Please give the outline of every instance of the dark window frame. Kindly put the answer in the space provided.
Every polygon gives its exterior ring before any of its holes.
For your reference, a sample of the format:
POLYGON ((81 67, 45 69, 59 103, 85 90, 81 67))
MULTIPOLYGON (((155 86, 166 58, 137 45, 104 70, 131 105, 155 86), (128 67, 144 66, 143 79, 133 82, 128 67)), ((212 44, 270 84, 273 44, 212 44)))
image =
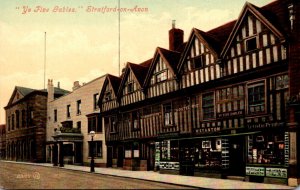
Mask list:
POLYGON ((19 110, 17 110, 15 111, 16 119, 16 128, 17 130, 20 126, 20 114, 19 110))
POLYGON ((77 130, 78 128, 81 132, 81 121, 77 121, 76 124, 77 130))
POLYGON ((266 86, 265 81, 258 81, 256 82, 247 84, 247 107, 248 107, 247 111, 249 115, 252 115, 264 113, 266 112, 266 86))
POLYGON ((141 114, 139 110, 135 110, 137 111, 133 111, 131 114, 132 125, 131 123, 132 130, 140 130, 141 125, 140 122, 141 122, 140 117, 141 114))
POLYGON ((127 94, 133 93, 135 89, 134 88, 134 82, 132 81, 130 82, 128 82, 127 85, 127 94))
POLYGON ((92 151, 92 147, 91 145, 92 141, 88 141, 88 156, 91 157, 91 153, 93 150, 93 156, 96 158, 103 158, 103 143, 102 141, 94 140, 93 143, 93 149, 92 151))
POLYGON ((14 130, 15 126, 15 118, 14 114, 11 115, 11 119, 12 123, 11 121, 12 125, 11 130, 14 130))
POLYGON ((57 115, 58 117, 57 113, 57 109, 54 109, 54 122, 57 122, 57 115))
POLYGON ((99 115, 95 115, 88 117, 88 133, 90 133, 90 131, 95 131, 97 133, 102 133, 103 131, 103 129, 101 119, 99 115))
POLYGON ((246 52, 250 52, 258 49, 258 45, 257 36, 255 36, 250 38, 249 38, 245 40, 245 44, 246 52))
POLYGON ((115 116, 113 116, 109 118, 109 123, 110 127, 109 125, 110 129, 110 133, 116 133, 117 131, 117 117, 115 116))
POLYGON ((66 114, 67 118, 70 118, 71 116, 71 105, 69 103, 67 106, 66 114))
POLYGON ((93 101, 94 105, 93 103, 93 109, 95 110, 99 109, 98 102, 99 97, 99 93, 95 93, 93 96, 93 101))
POLYGON ((21 113, 22 123, 21 121, 23 129, 25 126, 26 128, 26 111, 23 109, 21 113))
POLYGON ((165 127, 172 126, 174 125, 174 116, 172 102, 168 102, 170 103, 165 103, 162 105, 163 111, 162 109, 163 113, 163 123, 165 127))
POLYGON ((81 100, 77 100, 76 106, 77 104, 76 108, 77 112, 76 110, 77 115, 81 115, 81 106, 82 108, 81 103, 82 103, 81 100))
POLYGON ((215 111, 215 96, 214 92, 210 92, 202 94, 202 116, 203 120, 208 120, 215 119, 216 116, 215 111), (211 96, 211 98, 208 97, 211 96), (213 102, 210 102, 211 101, 213 102))

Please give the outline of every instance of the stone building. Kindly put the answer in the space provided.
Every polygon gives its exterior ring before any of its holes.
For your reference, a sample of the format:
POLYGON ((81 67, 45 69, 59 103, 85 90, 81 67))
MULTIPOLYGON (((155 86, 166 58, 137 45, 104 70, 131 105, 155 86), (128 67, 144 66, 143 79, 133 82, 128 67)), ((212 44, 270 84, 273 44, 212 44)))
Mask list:
POLYGON ((57 161, 72 164, 81 164, 87 165, 90 163, 91 155, 91 138, 88 133, 91 131, 95 131, 94 144, 95 165, 101 167, 106 166, 106 149, 104 132, 101 121, 99 118, 99 109, 97 103, 100 91, 105 77, 99 77, 87 83, 80 85, 78 81, 74 82, 73 91, 61 97, 57 98, 53 98, 53 87, 52 80, 48 80, 48 100, 47 123, 47 162, 55 162, 57 161))
POLYGON ((0 159, 6 159, 6 126, 7 125, 4 124, 0 125, 0 159))
MULTIPOLYGON (((16 86, 8 103, 5 108, 6 116, 6 160, 22 161, 41 162, 45 162, 45 156, 46 128, 47 106, 47 90, 39 90, 28 88, 16 86)), ((55 88, 55 97, 58 97, 68 92, 68 91, 59 88, 55 88)))

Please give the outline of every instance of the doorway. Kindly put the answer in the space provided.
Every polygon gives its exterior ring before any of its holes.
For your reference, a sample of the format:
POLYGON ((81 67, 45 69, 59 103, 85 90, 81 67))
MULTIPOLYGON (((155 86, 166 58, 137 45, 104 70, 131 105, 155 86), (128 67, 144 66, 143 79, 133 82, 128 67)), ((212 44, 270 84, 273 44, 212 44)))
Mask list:
POLYGON ((230 147, 229 151, 230 159, 230 168, 230 175, 239 176, 245 176, 245 164, 246 166, 245 159, 245 136, 237 136, 239 137, 234 137, 230 138, 230 147))
POLYGON ((117 167, 123 167, 124 152, 123 147, 124 146, 119 146, 118 149, 118 156, 117 163, 117 167))
POLYGON ((107 146, 107 167, 112 167, 112 157, 113 153, 112 148, 111 146, 107 146))
POLYGON ((148 164, 148 168, 147 170, 153 171, 155 166, 155 155, 156 153, 155 148, 155 144, 153 143, 149 145, 149 157, 148 162, 147 166, 148 164))
POLYGON ((193 143, 186 141, 187 142, 181 141, 180 144, 180 153, 179 157, 180 163, 180 172, 179 170, 180 175, 193 176, 194 176, 194 165, 195 167, 194 158, 195 148, 193 143))
POLYGON ((75 163, 80 163, 81 165, 82 161, 82 143, 80 142, 76 142, 75 145, 75 150, 74 148, 75 152, 75 163))

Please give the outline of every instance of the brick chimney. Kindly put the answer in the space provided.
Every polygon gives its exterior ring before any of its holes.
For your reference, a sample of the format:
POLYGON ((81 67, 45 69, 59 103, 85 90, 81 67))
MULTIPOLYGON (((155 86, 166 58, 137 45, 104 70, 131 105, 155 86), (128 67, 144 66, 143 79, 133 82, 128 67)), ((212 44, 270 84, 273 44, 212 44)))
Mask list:
POLYGON ((289 42, 288 40, 289 45, 287 57, 288 62, 289 84, 289 93, 290 99, 287 105, 288 119, 287 126, 288 126, 287 130, 289 133, 289 147, 290 151, 289 157, 288 180, 288 185, 291 186, 295 186, 295 187, 300 185, 300 176, 299 172, 300 168, 299 158, 300 156, 299 152, 300 142, 300 130, 299 132, 300 124, 300 63, 300 41, 299 37, 300 29, 300 3, 296 0, 287 0, 288 4, 287 8, 289 16, 290 27, 289 42))
POLYGON ((176 50, 180 47, 179 46, 183 44, 184 32, 184 31, 175 27, 175 20, 173 20, 172 23, 172 28, 173 29, 169 30, 169 50, 175 51, 176 50))
POLYGON ((296 1, 290 0, 290 2, 288 6, 290 25, 290 29, 291 33, 290 32, 289 47, 289 52, 288 56, 289 64, 289 69, 290 89, 290 97, 295 96, 299 94, 300 92, 300 62, 300 41, 299 37, 300 27, 300 3, 296 1))

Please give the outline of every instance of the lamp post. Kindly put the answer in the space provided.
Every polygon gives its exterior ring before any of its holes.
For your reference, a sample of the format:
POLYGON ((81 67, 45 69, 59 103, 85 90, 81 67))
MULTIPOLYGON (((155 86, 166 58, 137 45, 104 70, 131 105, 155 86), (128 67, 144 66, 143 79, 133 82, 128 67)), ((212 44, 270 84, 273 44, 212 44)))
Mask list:
POLYGON ((94 160, 94 145, 93 138, 95 135, 95 131, 90 131, 90 133, 89 133, 91 136, 91 159, 90 168, 90 172, 95 172, 95 168, 93 167, 95 167, 94 160))

